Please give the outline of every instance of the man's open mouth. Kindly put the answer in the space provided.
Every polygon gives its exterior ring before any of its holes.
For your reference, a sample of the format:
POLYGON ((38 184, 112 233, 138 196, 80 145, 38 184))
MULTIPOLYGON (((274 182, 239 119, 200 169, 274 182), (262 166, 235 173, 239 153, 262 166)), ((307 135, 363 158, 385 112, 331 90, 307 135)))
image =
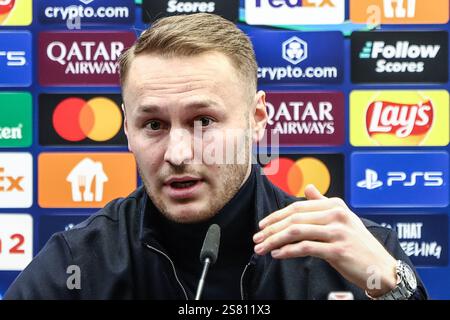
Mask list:
POLYGON ((188 188, 193 186, 199 182, 199 180, 190 180, 186 181, 182 181, 169 183, 172 188, 179 189, 188 188))

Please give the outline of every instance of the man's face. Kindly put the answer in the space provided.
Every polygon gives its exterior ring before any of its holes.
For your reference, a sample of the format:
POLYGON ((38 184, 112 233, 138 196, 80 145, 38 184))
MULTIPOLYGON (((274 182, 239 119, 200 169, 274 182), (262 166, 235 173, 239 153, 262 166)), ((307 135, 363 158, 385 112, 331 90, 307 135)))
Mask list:
POLYGON ((143 54, 136 56, 131 65, 123 92, 126 117, 125 126, 130 150, 134 153, 148 195, 160 211, 169 219, 183 223, 190 223, 207 220, 213 216, 233 197, 250 173, 250 150, 252 138, 247 132, 254 126, 254 109, 249 104, 248 90, 227 57, 219 53, 205 53, 194 57, 162 57, 155 54, 143 54), (233 152, 236 145, 228 140, 233 134, 241 143, 231 163, 222 157, 220 161, 211 160, 221 153, 233 152), (205 161, 205 156, 210 157, 205 161))

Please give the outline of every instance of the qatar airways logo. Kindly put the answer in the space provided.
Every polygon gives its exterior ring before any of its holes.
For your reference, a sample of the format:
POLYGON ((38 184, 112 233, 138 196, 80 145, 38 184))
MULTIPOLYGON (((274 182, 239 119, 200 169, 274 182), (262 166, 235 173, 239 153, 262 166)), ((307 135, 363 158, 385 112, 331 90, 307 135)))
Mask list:
POLYGON ((100 84, 111 85, 118 84, 118 59, 120 55, 127 47, 131 46, 135 38, 134 33, 128 32, 115 32, 110 33, 96 32, 80 32, 76 33, 54 32, 45 32, 40 34, 39 43, 39 66, 46 72, 40 72, 39 78, 42 85, 75 84, 100 84))
POLYGON ((117 60, 122 52, 124 48, 123 42, 117 41, 110 42, 108 45, 101 41, 97 43, 85 41, 71 43, 69 47, 61 42, 57 41, 51 43, 47 48, 47 57, 52 61, 56 62, 65 67, 65 74, 116 74, 118 70, 117 60))
POLYGON ((267 92, 266 105, 268 116, 268 129, 280 136, 280 145, 338 145, 343 143, 344 133, 344 96, 340 92, 267 92))

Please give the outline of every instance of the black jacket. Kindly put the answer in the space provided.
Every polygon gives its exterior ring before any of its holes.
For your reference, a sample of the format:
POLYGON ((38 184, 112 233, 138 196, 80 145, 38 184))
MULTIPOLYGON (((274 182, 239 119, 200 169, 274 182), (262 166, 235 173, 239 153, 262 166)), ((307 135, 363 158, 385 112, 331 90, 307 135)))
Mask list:
MULTIPOLYGON (((140 187, 127 198, 112 201, 104 208, 71 230, 55 234, 24 271, 17 278, 6 293, 4 299, 187 299, 186 293, 178 278, 176 267, 155 239, 152 227, 148 222, 148 197, 144 188, 140 187), (74 270, 67 271, 70 265, 79 266, 81 273, 81 289, 67 289, 67 282, 74 270)), ((346 280, 325 261, 314 257, 310 257, 282 260, 274 260, 269 254, 262 257, 253 256, 243 271, 241 278, 241 295, 243 299, 327 299, 328 294, 333 291, 351 291, 356 299, 367 299, 363 291, 346 280)), ((257 173, 255 203, 257 219, 255 225, 265 216, 299 199, 286 194, 269 182, 266 177, 257 173)), ((396 259, 401 259, 412 266, 411 262, 399 245, 395 232, 367 220, 363 220, 365 225, 396 259)), ((427 293, 417 273, 418 289, 412 299, 427 299, 427 293)))

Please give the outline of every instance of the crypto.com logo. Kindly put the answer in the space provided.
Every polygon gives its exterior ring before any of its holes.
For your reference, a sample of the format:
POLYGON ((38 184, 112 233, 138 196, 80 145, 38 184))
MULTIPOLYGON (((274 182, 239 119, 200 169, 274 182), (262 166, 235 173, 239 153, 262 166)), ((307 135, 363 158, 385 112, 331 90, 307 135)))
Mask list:
POLYGON ((284 59, 292 64, 296 65, 301 62, 308 58, 308 47, 307 43, 298 37, 295 36, 282 43, 282 55, 283 59, 284 59))
POLYGON ((132 24, 134 20, 134 7, 133 0, 94 0, 88 0, 68 1, 52 0, 41 0, 39 3, 40 22, 44 24, 65 24, 69 30, 80 29, 82 23, 87 25, 98 24, 132 24))

